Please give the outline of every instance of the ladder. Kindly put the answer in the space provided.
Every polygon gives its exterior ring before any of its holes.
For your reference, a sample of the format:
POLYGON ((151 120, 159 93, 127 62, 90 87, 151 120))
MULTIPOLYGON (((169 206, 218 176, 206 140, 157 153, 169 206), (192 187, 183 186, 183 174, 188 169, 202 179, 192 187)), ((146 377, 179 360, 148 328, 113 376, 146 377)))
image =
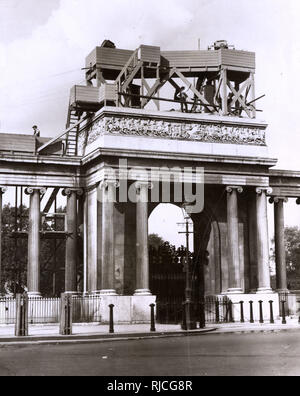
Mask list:
MULTIPOLYGON (((143 62, 140 60, 139 55, 139 48, 134 51, 134 52, 129 59, 121 71, 116 80, 117 85, 118 89, 118 93, 126 93, 126 91, 132 81, 142 66, 143 62)), ((122 104, 120 97, 118 100, 118 104, 122 104)))
POLYGON ((78 152, 78 135, 80 126, 78 123, 79 119, 80 121, 80 116, 79 116, 77 111, 69 105, 66 129, 69 129, 65 137, 65 139, 64 154, 70 156, 77 156, 78 152), (73 126, 74 124, 74 128, 70 128, 73 126))

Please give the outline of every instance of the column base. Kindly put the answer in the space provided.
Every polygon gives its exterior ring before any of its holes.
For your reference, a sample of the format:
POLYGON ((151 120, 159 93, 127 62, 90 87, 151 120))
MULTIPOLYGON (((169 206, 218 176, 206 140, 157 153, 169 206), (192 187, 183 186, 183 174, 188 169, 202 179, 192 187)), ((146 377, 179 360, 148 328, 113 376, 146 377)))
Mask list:
POLYGON ((276 289, 277 294, 278 293, 281 293, 290 294, 290 290, 288 289, 276 289))
POLYGON ((225 294, 243 294, 243 290, 240 288, 229 288, 225 294))
MULTIPOLYGON (((116 291, 117 290, 111 289, 105 289, 101 290, 99 294, 101 295, 110 296, 116 296, 118 295, 116 291)), ((93 293, 94 295, 94 292, 93 293)))
POLYGON ((151 296, 152 294, 149 289, 139 289, 135 290, 134 296, 151 296))
POLYGON ((156 296, 125 296, 117 295, 113 296, 109 295, 102 295, 101 298, 101 302, 98 306, 102 324, 108 324, 110 317, 110 312, 109 305, 113 304, 114 305, 113 309, 114 321, 115 324, 150 324, 151 314, 150 304, 155 304, 156 300, 156 296))
POLYGON ((41 298, 42 297, 40 292, 27 292, 28 297, 40 297, 41 298))
POLYGON ((251 288, 248 294, 256 294, 257 290, 257 288, 253 288, 252 290, 251 288))
POLYGON ((77 296, 80 295, 82 294, 76 291, 72 292, 74 291, 65 291, 64 294, 77 296))
POLYGON ((274 293, 272 289, 270 288, 259 288, 256 290, 256 294, 270 294, 274 293))

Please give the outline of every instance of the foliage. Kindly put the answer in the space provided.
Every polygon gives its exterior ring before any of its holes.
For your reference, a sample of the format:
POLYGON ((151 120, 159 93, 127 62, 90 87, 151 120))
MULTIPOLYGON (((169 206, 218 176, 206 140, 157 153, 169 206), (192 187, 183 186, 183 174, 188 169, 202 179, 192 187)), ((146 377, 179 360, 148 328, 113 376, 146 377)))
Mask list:
POLYGON ((13 232, 21 228, 26 231, 28 227, 28 221, 23 221, 28 215, 28 210, 24 207, 19 207, 17 213, 17 219, 15 215, 16 213, 14 206, 13 208, 8 204, 3 207, 2 216, 2 278, 3 282, 1 286, 5 286, 5 291, 13 293, 23 292, 26 283, 27 253, 27 241, 23 239, 12 238, 13 232))
MULTIPOLYGON (((182 246, 178 248, 166 241, 161 237, 157 234, 150 234, 148 238, 149 246, 150 270, 152 266, 160 266, 159 271, 161 272, 170 270, 174 266, 178 265, 182 267, 184 263, 186 254, 186 247, 182 246)), ((192 257, 191 252, 188 256, 192 257)))
MULTIPOLYGON (((284 231, 284 236, 286 264, 288 285, 292 289, 299 289, 300 281, 300 229, 297 227, 286 227, 284 231)), ((272 248, 273 253, 270 260, 275 262, 275 247, 272 248)), ((273 287, 276 287, 276 276, 273 274, 272 279, 273 287)), ((271 243, 274 245, 274 238, 271 243)))
MULTIPOLYGON (((26 235, 20 231, 24 232, 28 231, 28 218, 29 210, 24 206, 16 208, 9 205, 3 205, 2 216, 2 281, 1 290, 2 292, 15 294, 26 290, 27 278, 28 242, 26 235), (13 232, 18 231, 18 233, 13 232)), ((40 253, 40 288, 43 296, 57 296, 64 291, 65 244, 65 239, 47 239, 41 238, 40 253)), ((64 230, 64 218, 57 220, 55 226, 53 220, 44 219, 42 231, 53 231, 54 227, 58 231, 64 230)), ((65 209, 61 207, 57 209, 57 213, 63 213, 65 209)))
POLYGON ((285 227, 285 245, 286 259, 287 271, 288 275, 293 275, 300 276, 300 229, 297 227, 285 227))
POLYGON ((164 239, 157 234, 151 234, 148 236, 148 240, 149 246, 154 248, 157 249, 165 243, 164 239))

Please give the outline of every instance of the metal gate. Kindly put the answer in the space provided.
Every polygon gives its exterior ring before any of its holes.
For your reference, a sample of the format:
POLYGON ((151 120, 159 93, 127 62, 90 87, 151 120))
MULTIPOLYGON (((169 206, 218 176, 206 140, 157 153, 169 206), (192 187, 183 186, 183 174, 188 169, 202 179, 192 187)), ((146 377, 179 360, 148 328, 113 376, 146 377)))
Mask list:
POLYGON ((175 248, 167 243, 156 249, 150 246, 149 253, 150 279, 150 288, 152 293, 157 296, 156 307, 156 319, 158 323, 169 324, 177 324, 181 322, 182 318, 182 304, 185 298, 184 294, 185 290, 185 272, 183 272, 183 266, 180 259, 180 254, 182 250, 175 250, 175 248))

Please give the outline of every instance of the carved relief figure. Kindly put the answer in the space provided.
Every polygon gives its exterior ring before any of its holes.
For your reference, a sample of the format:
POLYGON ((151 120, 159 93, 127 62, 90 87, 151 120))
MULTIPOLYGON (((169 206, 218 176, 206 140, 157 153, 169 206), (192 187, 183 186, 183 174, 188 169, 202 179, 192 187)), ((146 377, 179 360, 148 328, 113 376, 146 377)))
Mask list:
POLYGON ((123 117, 106 117, 94 123, 88 131, 88 144, 92 143, 100 136, 104 134, 137 135, 141 136, 160 137, 175 139, 179 139, 195 141, 244 144, 248 144, 265 145, 265 131, 256 127, 246 126, 248 127, 222 125, 215 123, 180 123, 173 121, 160 120, 123 117))

